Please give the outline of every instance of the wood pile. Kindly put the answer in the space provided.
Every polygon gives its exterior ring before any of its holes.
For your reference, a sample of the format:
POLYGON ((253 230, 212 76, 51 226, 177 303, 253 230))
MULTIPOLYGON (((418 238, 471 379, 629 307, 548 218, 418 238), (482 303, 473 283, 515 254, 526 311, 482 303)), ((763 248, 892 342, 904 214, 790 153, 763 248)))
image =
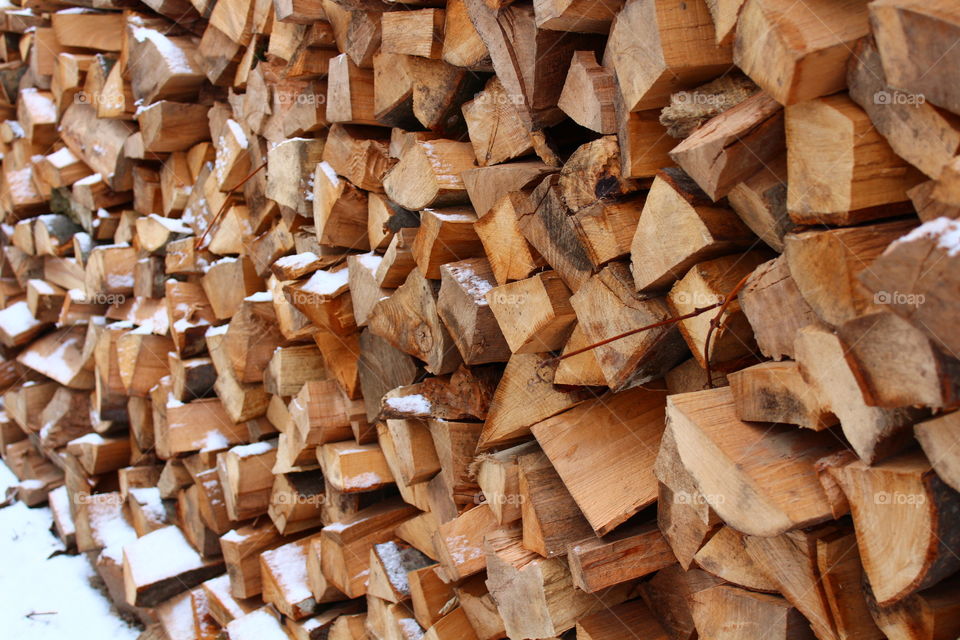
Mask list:
POLYGON ((951 0, 244 0, 4 0, 0 22, 1 271, 0 276, 0 454, 20 479, 19 500, 50 504, 58 536, 92 561, 120 611, 142 620, 145 640, 484 639, 955 640, 960 631, 960 125, 960 5, 951 0))

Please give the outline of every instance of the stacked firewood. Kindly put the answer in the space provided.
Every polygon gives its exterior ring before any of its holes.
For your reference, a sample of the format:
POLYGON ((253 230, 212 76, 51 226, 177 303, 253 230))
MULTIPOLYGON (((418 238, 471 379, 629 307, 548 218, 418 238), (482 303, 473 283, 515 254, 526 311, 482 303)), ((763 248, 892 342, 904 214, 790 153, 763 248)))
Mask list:
POLYGON ((511 639, 954 640, 960 632, 960 244, 960 6, 952 0, 273 0, 23 0, 0 13, 0 116, 2 247, 0 282, 0 454, 21 480, 17 497, 31 505, 49 502, 58 536, 91 560, 120 610, 142 619, 148 639, 511 639))

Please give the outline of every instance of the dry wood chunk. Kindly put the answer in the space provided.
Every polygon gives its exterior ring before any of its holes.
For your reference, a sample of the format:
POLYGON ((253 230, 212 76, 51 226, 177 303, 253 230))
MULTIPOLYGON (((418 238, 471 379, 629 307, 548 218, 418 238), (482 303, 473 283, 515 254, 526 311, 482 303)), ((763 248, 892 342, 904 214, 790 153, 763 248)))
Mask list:
POLYGON ((787 207, 792 219, 799 224, 828 224, 847 225, 896 215, 908 209, 906 191, 922 180, 922 174, 899 157, 876 129, 869 116, 844 93, 792 105, 786 109, 786 131, 789 180, 787 191, 787 207))
POLYGON ((494 362, 506 362, 510 356, 510 350, 485 294, 494 288, 492 269, 485 258, 475 258, 445 264, 440 267, 441 283, 437 305, 438 312, 467 365, 473 365, 494 362))
POLYGON ((957 52, 952 48, 960 22, 956 6, 947 0, 924 2, 917 0, 884 0, 870 5, 870 20, 881 54, 884 70, 891 85, 916 94, 924 95, 926 99, 955 113, 960 113, 960 96, 957 92, 957 52))
POLYGON ((685 274, 694 264, 748 247, 755 237, 732 211, 716 206, 684 172, 678 169, 665 169, 658 174, 648 195, 631 246, 631 265, 636 288, 640 291, 654 291, 666 289, 685 274))
POLYGON ((732 53, 730 45, 716 45, 714 26, 706 2, 698 0, 680 5, 662 0, 633 0, 627 2, 614 21, 604 56, 604 65, 614 71, 621 89, 627 111, 637 111, 665 106, 674 91, 690 88, 722 74, 732 65, 732 53))
POLYGON ((475 166, 474 150, 470 144, 451 140, 418 141, 405 150, 397 163, 384 177, 384 189, 391 200, 410 210, 420 210, 430 207, 438 207, 463 204, 468 200, 461 173, 475 166))
POLYGON ((860 461, 830 470, 849 500, 863 568, 877 602, 880 606, 889 606, 915 592, 936 584, 956 571, 960 563, 953 551, 957 546, 956 529, 949 524, 955 519, 960 495, 940 480, 923 454, 918 452, 910 452, 873 466, 860 461), (890 531, 899 532, 891 538, 890 531))
POLYGON ((862 377, 856 364, 848 355, 849 349, 840 337, 822 326, 811 325, 799 331, 796 338, 796 356, 803 376, 839 420, 845 436, 859 457, 871 463, 894 453, 909 445, 910 435, 909 426, 923 413, 910 408, 889 409, 869 405, 858 381, 862 377))
POLYGON ((935 344, 949 354, 960 353, 960 341, 950 327, 957 316, 957 299, 950 291, 955 291, 957 272, 954 266, 957 260, 956 239, 960 224, 943 217, 926 223, 894 242, 888 242, 910 229, 902 226, 895 235, 887 238, 886 250, 865 269, 859 272, 858 278, 873 295, 874 302, 881 304, 909 320, 926 333, 935 344))
POLYGON ((840 2, 821 0, 795 5, 787 0, 748 0, 740 13, 733 52, 733 61, 763 89, 782 104, 790 105, 840 91, 846 87, 846 65, 856 41, 869 33, 867 0, 844 0, 840 2))
POLYGON ((519 440, 529 434, 529 427, 578 403, 587 397, 583 391, 574 389, 568 390, 559 389, 552 384, 556 366, 555 362, 545 362, 541 354, 514 354, 509 361, 491 402, 478 449, 488 449, 494 446, 519 440))
POLYGON ((567 341, 576 322, 576 315, 570 303, 570 291, 554 271, 545 271, 526 279, 508 283, 493 288, 486 294, 486 298, 507 343, 513 353, 541 353, 560 349, 567 341))
POLYGON ((590 51, 579 51, 574 54, 558 104, 566 115, 582 126, 601 134, 611 134, 617 132, 617 125, 614 94, 617 90, 613 74, 597 63, 595 54, 590 51))
POLYGON ((693 615, 698 632, 706 637, 728 640, 745 640, 761 635, 778 640, 811 640, 815 637, 803 615, 786 600, 778 596, 756 593, 735 587, 722 585, 696 593, 693 597, 693 615))
POLYGON ((683 464, 694 479, 707 502, 726 523, 747 534, 772 536, 797 527, 810 526, 833 518, 813 464, 820 458, 837 450, 839 443, 832 435, 782 426, 756 425, 745 423, 736 418, 732 394, 729 388, 723 388, 668 397, 667 414, 683 464), (783 450, 793 452, 786 458, 783 450))
POLYGON ((698 184, 714 201, 726 196, 734 186, 762 169, 783 152, 786 147, 784 132, 784 114, 781 105, 767 94, 761 91, 712 119, 695 131, 671 151, 671 156, 698 184))
POLYGON ((675 563, 676 559, 669 545, 655 522, 624 527, 604 537, 590 537, 573 543, 568 547, 567 557, 575 586, 585 592, 594 593, 648 575, 675 563))
MULTIPOLYGON (((678 323, 681 333, 694 356, 702 367, 706 368, 708 362, 719 366, 749 357, 757 350, 752 329, 737 299, 732 299, 721 315, 712 310, 683 320, 678 323), (710 328, 714 318, 718 318, 719 325, 711 332, 710 328), (708 354, 706 341, 709 333, 711 341, 708 354)), ((745 278, 768 256, 764 251, 751 251, 745 254, 725 256, 694 265, 673 287, 666 297, 674 316, 683 316, 721 302, 725 299, 741 279, 745 278)))
POLYGON ((662 432, 665 391, 633 389, 585 403, 534 425, 530 428, 576 502, 598 535, 604 535, 656 500, 657 482, 652 469, 660 444, 662 432))
MULTIPOLYGON (((646 298, 636 293, 626 265, 622 263, 612 263, 580 288, 571 298, 571 303, 586 337, 594 344, 634 329, 660 323, 671 317, 664 298, 646 298)), ((607 384, 612 390, 617 391, 643 384, 664 374, 684 358, 686 350, 676 324, 666 324, 597 347, 594 352, 607 384)))
POLYGON ((571 575, 564 559, 560 558, 545 559, 521 547, 519 530, 507 530, 488 535, 486 543, 487 565, 487 585, 496 601, 505 624, 507 635, 512 638, 544 638, 555 637, 574 626, 583 616, 625 601, 629 587, 622 585, 611 589, 599 596, 576 591, 573 586, 571 575))
POLYGON ((835 425, 838 421, 826 406, 824 401, 809 383, 805 381, 796 362, 787 360, 780 362, 766 362, 729 374, 728 378, 736 403, 736 411, 739 418, 745 421, 768 422, 793 424, 818 431, 835 425))
POLYGON ((204 560, 189 544, 177 526, 170 526, 159 529, 125 545, 123 549, 124 584, 127 603, 134 606, 153 606, 220 573, 223 569, 222 562, 204 560))

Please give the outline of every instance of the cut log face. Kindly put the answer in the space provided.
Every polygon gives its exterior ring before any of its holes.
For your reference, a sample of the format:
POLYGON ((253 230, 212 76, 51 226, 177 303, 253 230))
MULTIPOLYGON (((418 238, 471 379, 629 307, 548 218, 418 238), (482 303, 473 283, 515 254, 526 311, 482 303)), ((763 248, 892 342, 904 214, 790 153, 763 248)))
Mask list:
POLYGON ((792 361, 763 363, 732 373, 728 377, 736 403, 737 416, 742 420, 756 422, 788 423, 819 431, 835 425, 837 421, 815 389, 804 380, 796 362, 792 361))
POLYGON ((89 557, 120 615, 144 621, 143 640, 571 640, 765 640, 956 640, 960 635, 960 337, 960 72, 960 5, 951 0, 414 0, 143 0, 29 0, 0 6, 0 453, 17 480, 12 496, 30 507, 49 502, 55 536, 89 557))
POLYGON ((809 526, 833 518, 813 467, 816 460, 838 449, 839 443, 830 435, 797 430, 791 427, 767 427, 745 423, 736 418, 730 388, 723 388, 668 397, 667 417, 674 432, 679 454, 684 466, 697 482, 706 501, 723 520, 738 530, 751 535, 771 536, 799 527, 809 526), (800 452, 785 460, 782 451, 800 452), (790 499, 783 493, 788 485, 791 493, 790 499), (788 465, 792 471, 787 475, 782 465, 788 465), (780 470, 774 475, 768 473, 774 469, 780 470))
POLYGON ((429 207, 438 207, 464 204, 467 200, 466 191, 460 173, 475 166, 475 157, 471 144, 447 140, 416 142, 405 150, 397 163, 384 178, 384 188, 389 198, 409 210, 420 210, 429 207))
POLYGON ((801 373, 816 393, 838 418, 844 433, 858 456, 871 463, 897 452, 907 446, 909 438, 909 426, 922 414, 913 409, 887 409, 868 405, 857 381, 861 376, 858 367, 846 357, 848 348, 836 334, 820 326, 811 325, 798 332, 796 342, 796 351, 801 373))
POLYGON ((520 535, 518 531, 500 531, 487 537, 486 545, 487 567, 487 585, 491 592, 498 594, 498 604, 508 636, 520 638, 554 637, 575 626, 577 619, 589 613, 617 604, 626 598, 627 590, 624 585, 612 589, 600 596, 573 591, 569 569, 562 558, 542 558, 520 547, 520 535))
POLYGON ((850 502, 863 568, 877 602, 881 606, 889 606, 917 591, 936 584, 956 571, 960 563, 949 550, 954 546, 955 531, 947 525, 956 512, 959 495, 939 478, 922 453, 908 453, 871 467, 860 461, 829 471, 839 483, 850 502), (888 538, 883 532, 894 526, 900 533, 897 545, 890 545, 888 538))
POLYGON ((662 431, 662 411, 665 392, 642 389, 633 389, 578 405, 572 409, 534 425, 531 430, 585 516, 598 535, 605 535, 643 508, 656 501, 657 483, 651 469, 659 448, 662 431), (626 465, 635 465, 632 471, 626 471, 626 465), (608 491, 613 485, 618 487, 616 491, 608 491))
MULTIPOLYGON (((908 220, 820 232, 810 231, 787 235, 784 254, 790 275, 806 302, 822 321, 835 326, 872 309, 874 305, 892 303, 893 310, 906 307, 905 300, 889 300, 871 294, 871 285, 882 272, 872 264, 893 241, 914 228, 915 222, 908 220), (864 270, 867 281, 861 283, 858 277, 864 270)), ((895 289, 895 282, 884 282, 877 290, 886 291, 885 286, 906 294, 921 293, 906 286, 902 289, 895 289)))
MULTIPOLYGON (((876 301, 909 320, 928 335, 931 340, 948 354, 960 353, 960 343, 943 323, 956 315, 955 303, 943 293, 953 286, 955 270, 951 268, 956 259, 952 239, 957 223, 946 218, 938 218, 924 224, 902 238, 892 238, 885 251, 871 264, 870 269, 858 276, 860 281, 872 292, 876 301)), ((909 229, 899 229, 901 235, 909 229)))
POLYGON ((867 113, 844 93, 792 105, 786 109, 786 130, 789 179, 787 193, 787 207, 793 221, 802 224, 826 224, 847 225, 892 216, 904 211, 902 204, 907 201, 906 191, 923 180, 919 172, 894 153, 887 141, 876 130, 867 113))
POLYGON ((915 0, 885 0, 878 4, 870 6, 870 21, 880 48, 884 71, 892 85, 916 94, 921 94, 935 104, 955 113, 960 112, 960 103, 956 89, 956 58, 948 44, 958 27, 955 8, 943 0, 930 3, 922 3, 915 0), (913 29, 918 25, 924 25, 924 30, 930 37, 921 37, 913 29))
POLYGON ((482 450, 521 439, 528 434, 530 426, 563 411, 585 399, 587 394, 579 390, 568 391, 555 387, 552 382, 556 367, 556 363, 544 362, 542 355, 534 354, 514 354, 509 361, 491 402, 487 419, 484 424, 478 448, 482 450))
POLYGON ((782 106, 765 92, 759 92, 737 105, 717 116, 695 131, 671 151, 671 156, 697 183, 714 201, 726 196, 736 185, 761 170, 784 150, 786 145, 783 126, 784 117, 782 106))
POLYGON ((658 174, 648 195, 631 246, 631 263, 636 289, 645 292, 664 290, 684 275, 689 268, 698 262, 746 248, 754 236, 732 211, 715 206, 690 177, 678 169, 667 169, 658 174), (662 231, 666 228, 672 230, 668 235, 662 231))
POLYGON ((856 41, 869 33, 868 2, 861 0, 845 0, 841 3, 818 1, 802 6, 791 5, 787 0, 748 0, 741 11, 733 51, 734 62, 762 88, 782 104, 790 105, 841 91, 846 87, 846 65, 856 41))
POLYGON ((714 26, 706 2, 700 0, 682 6, 656 0, 634 0, 626 3, 613 24, 604 57, 604 65, 615 72, 628 112, 661 107, 667 104, 671 93, 697 85, 722 74, 732 63, 731 47, 716 45, 714 26))
MULTIPOLYGON (((671 317, 664 298, 646 298, 633 291, 631 279, 624 263, 613 263, 589 281, 571 297, 571 304, 577 313, 578 323, 589 341, 595 344, 636 328, 662 323, 671 317)), ((616 391, 639 385, 661 376, 682 360, 685 354, 681 336, 675 325, 669 323, 595 348, 595 357, 609 387, 616 391)))
POLYGON ((693 597, 693 616, 698 632, 710 637, 734 640, 752 638, 759 634, 784 640, 807 640, 815 637, 803 615, 786 600, 778 596, 756 593, 731 586, 721 585, 696 593, 693 597), (736 617, 730 618, 729 611, 736 611, 736 617))

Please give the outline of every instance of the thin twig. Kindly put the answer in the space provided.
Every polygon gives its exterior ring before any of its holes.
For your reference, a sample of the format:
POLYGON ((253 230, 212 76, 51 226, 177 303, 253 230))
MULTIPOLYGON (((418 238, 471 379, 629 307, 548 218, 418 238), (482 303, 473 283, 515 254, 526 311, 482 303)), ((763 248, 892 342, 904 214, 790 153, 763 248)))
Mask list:
POLYGON ((641 332, 679 322, 696 316, 720 306, 720 302, 708 306, 695 309, 689 313, 671 318, 625 332, 579 349, 548 359, 544 362, 560 361, 580 354, 621 339, 641 332))
POLYGON ((230 198, 236 190, 240 188, 260 171, 268 165, 266 161, 245 176, 241 181, 228 191, 224 197, 224 201, 217 213, 204 231, 195 243, 195 250, 199 250, 201 247, 205 238, 210 231, 216 224, 224 213, 231 202, 230 198))
POLYGON ((714 330, 720 325, 720 321, 728 306, 737 296, 751 274, 753 272, 745 274, 741 279, 725 297, 716 315, 711 319, 709 328, 704 343, 704 353, 705 367, 707 379, 707 388, 713 388, 713 381, 710 352, 711 348, 711 342, 714 330))

